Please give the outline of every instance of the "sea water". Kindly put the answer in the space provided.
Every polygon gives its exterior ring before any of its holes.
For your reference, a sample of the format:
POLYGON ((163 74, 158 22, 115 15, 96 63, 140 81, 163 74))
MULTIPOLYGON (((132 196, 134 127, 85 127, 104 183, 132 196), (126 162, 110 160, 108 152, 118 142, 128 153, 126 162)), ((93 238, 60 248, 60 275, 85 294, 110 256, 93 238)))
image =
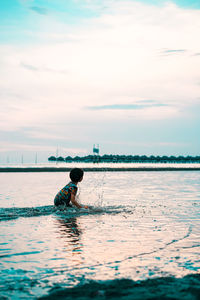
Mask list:
MULTIPOLYGON (((90 297, 87 291, 92 290, 94 295, 98 298, 106 297, 114 287, 116 295, 113 299, 117 299, 125 286, 127 292, 129 283, 137 282, 137 288, 141 288, 145 280, 149 279, 157 285, 157 280, 165 280, 165 278, 176 278, 183 287, 180 294, 180 299, 197 299, 198 287, 194 288, 194 282, 190 280, 199 280, 200 260, 200 209, 200 171, 191 171, 171 172, 87 172, 79 186, 78 199, 81 203, 91 205, 89 210, 71 208, 62 211, 53 207, 54 194, 68 182, 68 174, 63 172, 55 173, 0 173, 0 299, 35 299, 46 295, 50 299, 55 299, 60 291, 70 287, 75 299, 74 291, 83 286, 86 297, 90 297), (182 293, 187 288, 193 294, 182 293), (94 287, 95 282, 103 285, 94 287), (128 283, 120 280, 129 279, 128 283), (120 279, 115 285, 116 279, 120 279)), ((144 295, 147 285, 141 295, 141 299, 145 299, 144 295)), ((83 289, 77 294, 83 296, 83 289)))

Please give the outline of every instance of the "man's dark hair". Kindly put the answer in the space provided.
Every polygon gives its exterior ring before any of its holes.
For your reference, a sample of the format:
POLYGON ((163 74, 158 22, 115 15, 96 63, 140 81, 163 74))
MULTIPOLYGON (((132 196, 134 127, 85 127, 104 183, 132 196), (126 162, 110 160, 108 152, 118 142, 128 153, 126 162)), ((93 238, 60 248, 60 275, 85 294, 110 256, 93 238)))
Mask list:
POLYGON ((79 180, 83 177, 84 171, 82 169, 78 168, 74 168, 70 171, 70 175, 69 175, 71 180, 74 182, 79 182, 79 180))

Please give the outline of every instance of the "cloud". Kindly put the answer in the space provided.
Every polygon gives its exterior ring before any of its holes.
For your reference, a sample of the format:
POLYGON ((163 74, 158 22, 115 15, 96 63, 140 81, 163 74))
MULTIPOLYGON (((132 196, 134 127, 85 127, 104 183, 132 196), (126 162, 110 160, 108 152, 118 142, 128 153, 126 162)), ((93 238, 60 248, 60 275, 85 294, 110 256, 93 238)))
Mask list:
POLYGON ((31 6, 30 9, 35 12, 41 15, 47 15, 48 14, 48 10, 46 8, 37 6, 31 6))
POLYGON ((161 107, 168 106, 167 104, 163 104, 155 103, 153 104, 114 104, 110 105, 96 106, 92 106, 86 107, 86 109, 93 110, 135 110, 148 108, 157 107, 161 107))
POLYGON ((165 49, 167 50, 162 50, 161 53, 165 55, 174 55, 186 53, 188 51, 185 49, 165 49))
MULTIPOLYGON (((0 127, 6 131, 19 130, 22 136, 27 127, 34 128, 37 124, 37 129, 27 132, 29 138, 36 143, 36 139, 42 137, 45 141, 49 139, 52 144, 59 138, 62 144, 65 139, 71 149, 77 141, 76 147, 81 148, 95 140, 109 128, 113 143, 118 139, 124 138, 123 132, 118 137, 113 134, 118 123, 128 133, 127 138, 136 126, 140 132, 140 137, 145 133, 138 124, 144 123, 148 125, 155 121, 159 132, 160 124, 165 121, 170 123, 178 118, 181 125, 194 115, 192 109, 188 111, 188 106, 193 106, 197 103, 200 92, 198 63, 200 55, 190 55, 199 53, 200 45, 199 35, 200 21, 200 10, 182 9, 170 3, 163 6, 148 5, 133 1, 108 1, 105 10, 99 10, 98 14, 75 24, 59 19, 58 15, 49 15, 45 20, 37 14, 30 14, 34 19, 34 27, 24 26, 29 37, 34 37, 32 41, 15 44, 10 43, 0 44, 0 90, 6 91, 1 96, 0 127)), ((148 136, 155 136, 155 129, 148 136)), ((157 132, 158 137, 162 138, 162 133, 157 132)), ((184 136, 185 132, 179 131, 184 136)))
MULTIPOLYGON (((4 147, 0 149, 1 154, 3 152, 16 151, 21 152, 25 151, 30 152, 39 152, 41 151, 46 152, 55 153, 56 147, 54 146, 48 145, 34 144, 36 145, 25 143, 20 143, 6 142, 5 144, 4 142, 4 147)), ((61 153, 65 153, 77 155, 81 153, 81 154, 85 154, 88 153, 88 150, 83 148, 73 148, 61 147, 59 152, 61 153)))
POLYGON ((179 53, 182 52, 180 53, 187 51, 184 49, 169 49, 162 52, 167 53, 179 53))
POLYGON ((34 66, 27 64, 23 63, 19 64, 24 68, 32 71, 39 71, 39 69, 34 66))
POLYGON ((69 72, 66 70, 58 70, 42 66, 40 67, 36 67, 32 65, 30 65, 22 62, 21 61, 20 66, 26 69, 31 71, 42 72, 50 72, 63 74, 67 74, 69 72))

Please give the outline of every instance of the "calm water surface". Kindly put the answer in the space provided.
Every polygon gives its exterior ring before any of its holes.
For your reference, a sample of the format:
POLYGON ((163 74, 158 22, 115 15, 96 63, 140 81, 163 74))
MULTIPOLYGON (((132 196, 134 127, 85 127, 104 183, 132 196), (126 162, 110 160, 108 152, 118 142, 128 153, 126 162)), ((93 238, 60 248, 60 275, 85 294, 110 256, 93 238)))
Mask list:
POLYGON ((0 295, 13 299, 30 298, 45 295, 53 287, 73 286, 80 282, 87 282, 88 279, 99 280, 122 278, 130 278, 134 280, 142 280, 148 278, 171 276, 182 277, 188 274, 199 273, 200 267, 200 217, 199 213, 200 199, 200 172, 118 172, 86 173, 84 179, 79 187, 79 202, 94 206, 92 210, 77 210, 72 208, 67 211, 58 211, 53 208, 53 199, 58 190, 68 182, 68 173, 0 173, 0 218, 1 222, 0 237, 0 295))

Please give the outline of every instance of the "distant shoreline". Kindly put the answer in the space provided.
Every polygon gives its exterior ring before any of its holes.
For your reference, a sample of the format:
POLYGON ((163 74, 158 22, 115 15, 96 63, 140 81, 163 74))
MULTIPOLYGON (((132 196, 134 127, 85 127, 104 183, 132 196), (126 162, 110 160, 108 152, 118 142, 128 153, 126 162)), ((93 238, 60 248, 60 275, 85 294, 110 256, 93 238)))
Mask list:
MULTIPOLYGON (((176 167, 172 166, 174 167, 87 167, 83 168, 85 172, 111 172, 130 171, 136 172, 141 171, 191 171, 200 171, 200 167, 176 167)), ((15 172, 64 172, 68 172, 73 168, 65 167, 0 167, 0 173, 15 172)))

